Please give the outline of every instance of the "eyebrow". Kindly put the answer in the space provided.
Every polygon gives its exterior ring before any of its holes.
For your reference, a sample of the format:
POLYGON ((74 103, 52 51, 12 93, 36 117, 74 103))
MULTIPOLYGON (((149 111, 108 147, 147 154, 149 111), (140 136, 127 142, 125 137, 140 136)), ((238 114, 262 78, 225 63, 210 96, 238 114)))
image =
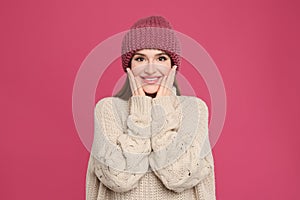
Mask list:
MULTIPOLYGON (((163 52, 164 53, 159 53, 154 56, 166 55, 167 55, 167 54, 163 52)), ((146 56, 145 54, 139 53, 135 53, 135 55, 139 55, 146 56)))

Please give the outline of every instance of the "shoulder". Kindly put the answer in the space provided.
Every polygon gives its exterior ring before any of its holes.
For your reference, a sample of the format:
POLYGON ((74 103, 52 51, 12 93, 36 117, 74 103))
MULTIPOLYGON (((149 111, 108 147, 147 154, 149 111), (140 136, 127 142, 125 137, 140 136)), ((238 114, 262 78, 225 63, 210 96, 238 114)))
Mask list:
POLYGON ((121 108, 122 107, 126 107, 128 103, 128 101, 122 99, 117 97, 104 97, 96 102, 94 109, 96 111, 111 110, 115 107, 121 108))

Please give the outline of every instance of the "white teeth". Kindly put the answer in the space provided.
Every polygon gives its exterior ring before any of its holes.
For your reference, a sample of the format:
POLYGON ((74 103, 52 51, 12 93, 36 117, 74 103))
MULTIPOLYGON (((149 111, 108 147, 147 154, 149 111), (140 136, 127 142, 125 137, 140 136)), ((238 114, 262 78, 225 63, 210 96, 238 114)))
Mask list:
POLYGON ((146 80, 148 80, 152 81, 157 79, 159 78, 150 78, 152 79, 146 78, 146 80))

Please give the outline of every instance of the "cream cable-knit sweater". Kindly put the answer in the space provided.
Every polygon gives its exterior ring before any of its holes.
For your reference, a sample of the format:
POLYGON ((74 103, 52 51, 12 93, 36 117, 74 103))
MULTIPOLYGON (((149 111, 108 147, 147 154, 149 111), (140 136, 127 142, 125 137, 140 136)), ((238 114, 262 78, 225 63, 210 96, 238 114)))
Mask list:
POLYGON ((95 107, 95 131, 91 154, 89 159, 86 177, 86 200, 154 200, 158 199, 169 200, 215 200, 215 181, 213 156, 208 142, 208 108, 204 101, 196 97, 188 96, 179 96, 175 94, 168 96, 162 96, 155 98, 147 96, 133 96, 127 101, 114 97, 107 97, 100 100, 95 107))

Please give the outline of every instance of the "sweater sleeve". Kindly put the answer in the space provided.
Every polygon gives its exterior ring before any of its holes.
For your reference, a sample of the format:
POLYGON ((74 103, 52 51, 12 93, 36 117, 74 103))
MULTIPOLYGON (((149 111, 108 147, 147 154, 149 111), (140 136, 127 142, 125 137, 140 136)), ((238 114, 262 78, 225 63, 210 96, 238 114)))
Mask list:
POLYGON ((92 148, 92 153, 95 158, 95 174, 104 185, 116 192, 125 192, 137 187, 139 179, 148 171, 149 167, 148 155, 151 153, 150 137, 150 124, 151 118, 150 114, 151 106, 151 97, 145 96, 132 96, 129 102, 129 115, 127 118, 125 124, 125 129, 117 113, 124 107, 119 105, 119 101, 115 101, 114 97, 110 98, 105 98, 98 102, 95 109, 95 127, 94 140, 92 148))
MULTIPOLYGON (((208 175, 197 184, 195 188, 199 198, 199 200, 216 200, 215 183, 215 181, 214 166, 211 171, 208 175)), ((210 163, 212 163, 212 167, 214 162, 213 160, 213 156, 211 151, 206 157, 205 159, 209 160, 210 163)))
POLYGON ((95 173, 94 166, 94 160, 91 154, 89 158, 88 165, 86 175, 86 200, 97 200, 98 190, 99 190, 100 182, 95 173))
POLYGON ((202 157, 203 149, 211 146, 204 142, 208 140, 208 108, 203 100, 196 98, 188 98, 188 100, 181 104, 176 96, 165 96, 157 99, 153 99, 152 124, 153 136, 152 134, 151 143, 153 150, 149 157, 150 165, 154 172, 167 188, 176 192, 181 192, 186 189, 194 187, 211 174, 213 170, 213 163, 211 157, 202 157))

